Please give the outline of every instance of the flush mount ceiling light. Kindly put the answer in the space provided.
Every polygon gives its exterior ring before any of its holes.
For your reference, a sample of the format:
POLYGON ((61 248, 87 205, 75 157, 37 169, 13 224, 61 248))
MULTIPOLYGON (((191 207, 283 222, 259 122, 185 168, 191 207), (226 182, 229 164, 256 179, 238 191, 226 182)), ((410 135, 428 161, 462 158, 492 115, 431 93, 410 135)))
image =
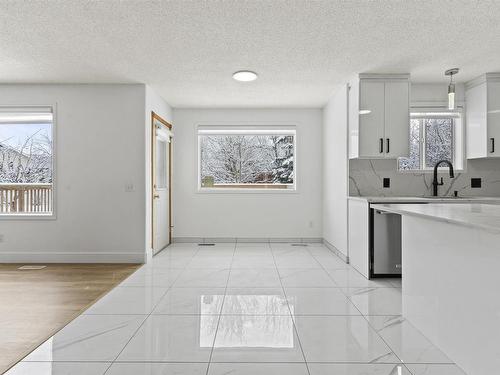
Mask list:
POLYGON ((248 82, 256 80, 258 77, 257 73, 247 70, 242 70, 236 72, 232 74, 233 79, 243 82, 248 82))
POLYGON ((453 69, 446 70, 445 73, 446 76, 450 76, 450 82, 448 88, 448 109, 450 110, 454 110, 455 108, 455 85, 453 82, 453 75, 457 74, 460 70, 457 68, 451 68, 453 69))

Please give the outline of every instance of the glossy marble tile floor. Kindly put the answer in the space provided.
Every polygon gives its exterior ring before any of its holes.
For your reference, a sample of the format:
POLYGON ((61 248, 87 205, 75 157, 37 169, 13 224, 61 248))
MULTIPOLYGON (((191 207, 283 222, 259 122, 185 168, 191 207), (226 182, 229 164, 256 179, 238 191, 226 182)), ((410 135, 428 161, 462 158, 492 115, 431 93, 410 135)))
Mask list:
POLYGON ((9 371, 7 375, 103 375, 174 375, 270 374, 305 375, 465 375, 453 362, 401 316, 401 284, 396 280, 369 281, 320 244, 303 245, 246 243, 242 244, 218 244, 208 247, 201 247, 194 244, 175 244, 163 251, 9 371))

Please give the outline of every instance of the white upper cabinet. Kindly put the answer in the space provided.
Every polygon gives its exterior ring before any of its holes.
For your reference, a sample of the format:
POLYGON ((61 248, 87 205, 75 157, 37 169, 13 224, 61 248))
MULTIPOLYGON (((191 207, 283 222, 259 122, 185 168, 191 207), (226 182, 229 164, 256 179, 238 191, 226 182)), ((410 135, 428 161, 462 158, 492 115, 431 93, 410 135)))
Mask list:
POLYGON ((359 157, 367 157, 382 156, 384 152, 384 141, 385 136, 384 125, 385 121, 384 117, 385 109, 385 96, 384 98, 385 83, 375 80, 362 80, 360 83, 359 113, 365 113, 359 116, 359 157))
POLYGON ((465 96, 466 100, 466 121, 467 159, 484 158, 491 158, 500 157, 500 73, 488 73, 467 83, 465 96))
POLYGON ((500 157, 500 79, 497 81, 488 83, 488 114, 487 112, 488 135, 487 136, 489 140, 489 153, 494 157, 500 157), (495 146, 495 141, 498 143, 495 146))
POLYGON ((350 85, 349 106, 349 158, 384 158, 395 159, 401 156, 408 156, 409 150, 409 75, 361 75, 350 85))
POLYGON ((385 156, 388 158, 397 158, 403 156, 409 156, 409 81, 396 80, 385 82, 385 136, 386 140, 385 149, 385 156))

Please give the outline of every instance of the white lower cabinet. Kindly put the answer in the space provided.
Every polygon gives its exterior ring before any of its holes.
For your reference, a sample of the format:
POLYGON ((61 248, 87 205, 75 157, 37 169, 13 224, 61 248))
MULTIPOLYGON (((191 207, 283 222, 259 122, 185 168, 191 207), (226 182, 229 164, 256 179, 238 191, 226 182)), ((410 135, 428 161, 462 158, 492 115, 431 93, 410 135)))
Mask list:
POLYGON ((348 203, 349 218, 348 222, 349 256, 349 262, 355 269, 368 278, 369 276, 369 204, 367 201, 353 200, 349 200, 348 203))

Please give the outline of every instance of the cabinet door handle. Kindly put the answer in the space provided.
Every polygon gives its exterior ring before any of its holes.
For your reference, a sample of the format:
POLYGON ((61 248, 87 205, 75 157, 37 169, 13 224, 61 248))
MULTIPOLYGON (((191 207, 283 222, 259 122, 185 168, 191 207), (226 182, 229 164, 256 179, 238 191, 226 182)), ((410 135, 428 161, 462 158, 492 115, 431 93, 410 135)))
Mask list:
POLYGON ((495 140, 494 138, 490 138, 491 144, 491 148, 490 153, 494 153, 495 151, 495 140))
POLYGON ((390 151, 390 140, 388 137, 386 140, 387 144, 386 149, 386 153, 389 153, 390 151))
POLYGON ((383 153, 383 149, 384 145, 383 138, 380 138, 379 142, 380 141, 379 153, 383 153))

